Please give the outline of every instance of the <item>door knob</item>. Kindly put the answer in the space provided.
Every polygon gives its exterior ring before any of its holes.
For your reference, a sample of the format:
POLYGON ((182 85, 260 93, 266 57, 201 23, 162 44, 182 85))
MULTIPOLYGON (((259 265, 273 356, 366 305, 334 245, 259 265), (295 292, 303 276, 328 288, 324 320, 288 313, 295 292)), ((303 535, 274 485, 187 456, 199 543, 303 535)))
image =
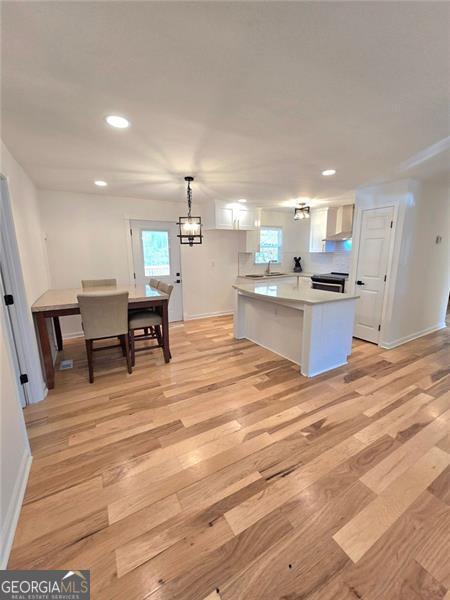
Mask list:
POLYGON ((360 280, 359 280, 357 280, 356 283, 356 285, 360 285, 361 286, 366 284, 362 281, 360 280))

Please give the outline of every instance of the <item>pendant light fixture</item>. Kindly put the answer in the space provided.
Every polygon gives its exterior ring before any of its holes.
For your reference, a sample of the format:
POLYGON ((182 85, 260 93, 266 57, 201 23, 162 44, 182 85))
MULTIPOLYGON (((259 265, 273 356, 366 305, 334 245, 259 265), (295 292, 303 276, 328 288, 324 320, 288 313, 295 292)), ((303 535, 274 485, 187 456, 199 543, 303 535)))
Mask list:
POLYGON ((294 209, 294 220, 298 220, 311 218, 310 217, 310 207, 305 204, 307 203, 300 203, 300 205, 294 209))
POLYGON ((177 224, 179 227, 179 232, 178 236, 180 240, 180 244, 187 244, 192 247, 195 244, 202 244, 202 228, 201 217, 193 217, 191 214, 192 194, 191 183, 195 179, 191 176, 187 176, 184 178, 187 183, 187 191, 188 213, 186 217, 179 217, 177 224))

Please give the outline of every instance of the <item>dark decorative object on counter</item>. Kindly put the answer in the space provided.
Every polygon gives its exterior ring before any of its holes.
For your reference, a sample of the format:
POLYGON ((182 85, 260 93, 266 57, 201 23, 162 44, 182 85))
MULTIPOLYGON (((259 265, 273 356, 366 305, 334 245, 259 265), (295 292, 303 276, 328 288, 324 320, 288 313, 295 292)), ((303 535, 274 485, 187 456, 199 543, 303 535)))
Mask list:
POLYGON ((303 270, 301 264, 301 257, 294 257, 294 263, 295 265, 293 271, 296 272, 302 272, 303 270))

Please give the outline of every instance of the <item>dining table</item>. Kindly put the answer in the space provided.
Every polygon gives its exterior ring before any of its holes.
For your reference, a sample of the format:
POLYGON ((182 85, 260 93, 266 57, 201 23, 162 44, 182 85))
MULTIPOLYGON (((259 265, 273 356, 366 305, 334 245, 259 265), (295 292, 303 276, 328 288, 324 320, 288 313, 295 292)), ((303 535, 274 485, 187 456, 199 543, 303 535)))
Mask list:
POLYGON ((94 294, 105 293, 112 290, 119 291, 128 291, 128 309, 146 309, 151 308, 160 313, 162 320, 163 355, 166 363, 170 362, 169 325, 168 308, 169 296, 145 283, 145 285, 139 285, 89 288, 89 290, 79 288, 57 289, 50 289, 43 293, 33 304, 31 308, 41 352, 42 367, 45 381, 48 389, 53 389, 55 385, 55 371, 47 319, 53 320, 56 343, 58 351, 63 351, 63 339, 61 331, 60 317, 81 314, 77 298, 78 294, 90 293, 94 294))

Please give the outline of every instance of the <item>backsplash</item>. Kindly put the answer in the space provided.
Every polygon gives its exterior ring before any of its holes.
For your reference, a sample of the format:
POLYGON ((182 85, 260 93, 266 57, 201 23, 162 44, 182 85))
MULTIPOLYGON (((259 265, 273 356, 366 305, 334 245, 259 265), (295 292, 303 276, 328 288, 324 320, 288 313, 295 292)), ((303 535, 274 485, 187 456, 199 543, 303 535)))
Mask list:
POLYGON ((344 252, 324 253, 307 253, 302 262, 304 270, 310 272, 324 273, 333 271, 349 273, 351 264, 351 251, 342 251, 344 252))
MULTIPOLYGON (((351 250, 344 250, 340 252, 325 253, 295 252, 283 252, 283 260, 281 265, 275 264, 271 266, 272 270, 285 272, 293 270, 294 264, 293 257, 301 255, 302 259, 301 263, 303 271, 313 273, 327 273, 332 271, 343 272, 349 272, 351 263, 351 250)), ((254 264, 254 255, 249 253, 239 253, 239 274, 243 275, 251 273, 264 273, 267 264, 254 264)))

